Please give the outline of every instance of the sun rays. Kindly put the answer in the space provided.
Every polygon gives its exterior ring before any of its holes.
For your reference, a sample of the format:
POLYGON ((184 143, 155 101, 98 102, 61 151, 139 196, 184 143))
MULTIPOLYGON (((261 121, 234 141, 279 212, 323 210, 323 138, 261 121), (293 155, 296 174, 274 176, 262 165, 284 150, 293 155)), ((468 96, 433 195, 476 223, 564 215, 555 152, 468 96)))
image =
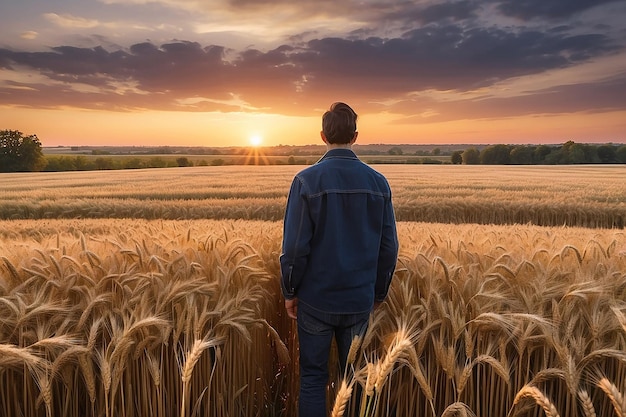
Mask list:
POLYGON ((250 146, 248 150, 244 164, 247 165, 270 165, 270 161, 265 154, 261 146, 263 142, 263 138, 259 135, 254 135, 249 138, 249 142, 250 146))

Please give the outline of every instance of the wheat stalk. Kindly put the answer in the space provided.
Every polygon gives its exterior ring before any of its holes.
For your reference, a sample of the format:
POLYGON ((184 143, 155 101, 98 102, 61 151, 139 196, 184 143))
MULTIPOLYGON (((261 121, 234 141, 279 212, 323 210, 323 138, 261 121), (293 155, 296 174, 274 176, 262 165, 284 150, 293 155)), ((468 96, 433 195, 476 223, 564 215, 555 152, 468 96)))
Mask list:
MULTIPOLYGON (((43 371, 44 372, 35 372, 35 381, 40 391, 40 396, 43 400, 45 405, 46 412, 46 416, 51 417, 52 415, 52 396, 51 377, 47 372, 43 371)), ((41 400, 37 399, 38 403, 41 400)))
POLYGON ((101 378, 105 396, 105 416, 108 417, 110 416, 110 392, 112 383, 111 366, 105 350, 106 349, 102 348, 96 352, 96 357, 98 365, 99 365, 101 378))
POLYGON ((204 351, 212 347, 214 347, 220 344, 222 340, 219 337, 207 340, 201 339, 195 339, 191 348, 184 356, 184 360, 181 369, 182 390, 181 411, 181 417, 187 417, 188 396, 189 394, 191 377, 195 366, 204 351))

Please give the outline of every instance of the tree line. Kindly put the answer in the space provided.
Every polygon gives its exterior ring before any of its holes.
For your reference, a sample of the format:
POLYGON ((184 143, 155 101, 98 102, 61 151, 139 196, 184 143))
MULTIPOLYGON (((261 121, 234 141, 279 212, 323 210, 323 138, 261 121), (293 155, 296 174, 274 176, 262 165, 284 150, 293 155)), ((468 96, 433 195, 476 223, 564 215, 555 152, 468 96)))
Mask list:
MULTIPOLYGON (((487 146, 479 150, 475 147, 454 151, 450 157, 450 162, 454 164, 519 165, 549 164, 626 164, 626 144, 585 144, 569 141, 561 145, 512 145, 500 144, 487 146)), ((47 159, 43 154, 41 143, 36 135, 25 135, 16 130, 1 130, 0 135, 0 172, 58 171, 124 169, 175 166, 192 166, 193 162, 182 156, 177 158, 174 165, 157 156, 147 161, 143 161, 138 158, 132 158, 120 163, 104 155, 90 162, 83 156, 65 156, 47 159)), ((203 160, 199 165, 208 165, 203 160)))
POLYGON ((454 151, 451 156, 451 162, 454 164, 523 165, 543 164, 550 165, 573 164, 619 164, 626 163, 626 145, 605 144, 599 145, 577 143, 569 141, 560 146, 540 145, 509 145, 501 144, 487 146, 481 150, 471 147, 462 151, 454 151))

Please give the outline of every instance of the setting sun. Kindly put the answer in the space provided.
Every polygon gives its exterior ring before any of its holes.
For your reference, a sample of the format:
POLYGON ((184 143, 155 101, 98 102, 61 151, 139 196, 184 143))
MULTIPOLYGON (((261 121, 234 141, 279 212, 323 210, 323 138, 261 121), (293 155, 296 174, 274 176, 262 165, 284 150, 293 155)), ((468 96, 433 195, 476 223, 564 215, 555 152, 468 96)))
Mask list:
POLYGON ((256 147, 260 146, 262 143, 262 137, 258 136, 259 135, 255 135, 250 137, 249 142, 251 146, 256 147))
POLYGON ((259 135, 254 135, 249 137, 250 146, 248 150, 244 164, 247 165, 269 165, 270 163, 262 148, 259 146, 263 143, 263 138, 259 135))

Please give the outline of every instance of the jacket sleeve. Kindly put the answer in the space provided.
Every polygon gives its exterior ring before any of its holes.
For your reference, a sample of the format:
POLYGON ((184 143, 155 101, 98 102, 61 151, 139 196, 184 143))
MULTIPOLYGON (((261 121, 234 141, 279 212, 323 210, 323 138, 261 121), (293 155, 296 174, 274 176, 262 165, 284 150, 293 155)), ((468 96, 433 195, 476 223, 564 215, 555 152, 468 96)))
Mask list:
POLYGON ((382 236, 380 245, 378 263, 377 277, 375 285, 375 301, 382 302, 385 298, 388 292, 395 269, 396 265, 399 247, 396 226, 395 216, 392 202, 390 197, 385 208, 384 215, 382 236))
POLYGON ((288 198, 285 214, 283 232, 282 252, 280 256, 281 274, 281 287, 283 295, 286 299, 291 299, 297 296, 297 289, 306 269, 313 229, 308 207, 307 200, 303 185, 300 179, 297 176, 292 183, 288 198))

